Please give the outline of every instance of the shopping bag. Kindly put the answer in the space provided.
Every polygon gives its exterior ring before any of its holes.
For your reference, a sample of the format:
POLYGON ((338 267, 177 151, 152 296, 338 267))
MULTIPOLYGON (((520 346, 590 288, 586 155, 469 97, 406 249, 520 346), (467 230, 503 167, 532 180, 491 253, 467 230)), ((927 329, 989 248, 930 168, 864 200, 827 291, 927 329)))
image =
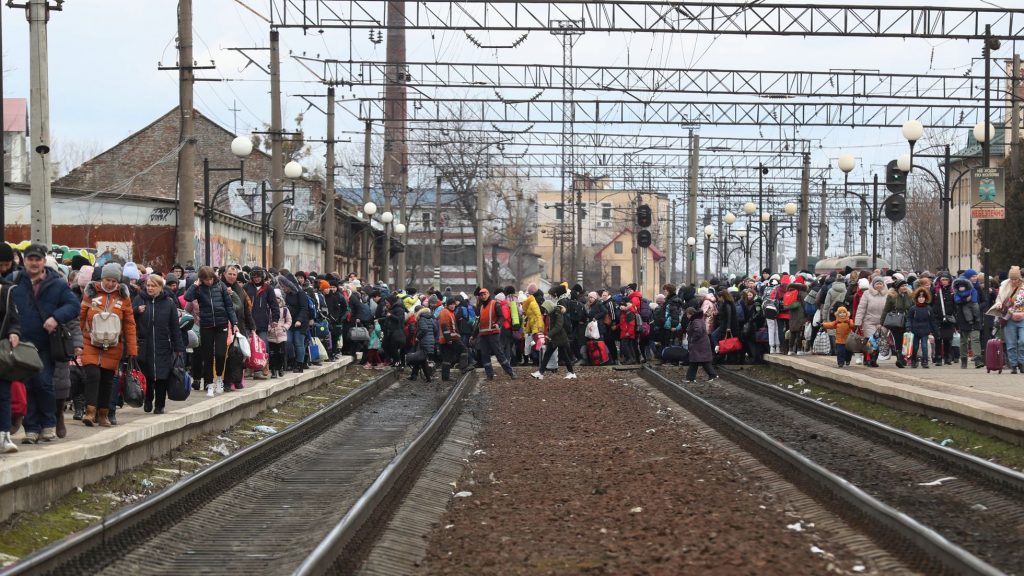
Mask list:
POLYGON ((24 383, 20 381, 11 381, 11 417, 23 417, 27 415, 27 391, 24 383))
POLYGON ((902 354, 903 358, 908 359, 910 358, 912 353, 914 340, 914 335, 909 332, 904 333, 902 344, 902 354))
POLYGON ((245 367, 250 370, 257 371, 261 371, 266 368, 269 358, 267 351, 266 345, 260 337, 254 332, 250 336, 249 345, 251 352, 245 363, 245 367))
MULTIPOLYGON (((551 357, 547 363, 545 367, 546 370, 557 370, 559 365, 558 358, 558 351, 556 348, 552 353, 551 357)), ((542 351, 542 354, 546 353, 547 346, 545 346, 545 350, 542 351)))
POLYGON ((592 320, 587 324, 585 332, 585 338, 592 340, 597 340, 601 339, 600 331, 597 320, 592 320))
POLYGON ((248 359, 251 355, 251 351, 249 341, 245 338, 239 333, 234 339, 233 343, 231 345, 235 346, 239 351, 241 353, 242 357, 248 359))
POLYGON ((865 352, 866 342, 867 338, 860 334, 855 333, 851 333, 847 338, 845 346, 847 352, 853 354, 865 352))
POLYGON ((325 346, 320 338, 314 338, 314 343, 318 349, 318 353, 320 360, 326 360, 328 357, 328 353, 325 346))
POLYGON ((147 383, 144 375, 134 358, 125 363, 121 363, 121 375, 120 382, 121 396, 125 404, 134 407, 141 407, 145 401, 147 383))
POLYGON ((349 332, 349 340, 353 342, 368 342, 370 338, 368 329, 362 326, 353 326, 349 332))
POLYGON ((732 336, 731 330, 726 330, 726 337, 719 341, 718 347, 720 354, 727 354, 741 351, 743 347, 740 338, 732 336))
POLYGON ((816 355, 829 355, 831 348, 831 342, 828 333, 824 330, 820 330, 817 335, 816 335, 812 345, 812 353, 816 355))

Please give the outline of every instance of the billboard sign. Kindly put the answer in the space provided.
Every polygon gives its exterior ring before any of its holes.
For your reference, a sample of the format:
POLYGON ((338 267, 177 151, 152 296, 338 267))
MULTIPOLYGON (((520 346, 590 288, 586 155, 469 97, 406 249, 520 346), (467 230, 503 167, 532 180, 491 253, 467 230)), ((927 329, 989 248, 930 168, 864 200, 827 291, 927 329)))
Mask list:
POLYGON ((971 178, 972 201, 971 206, 971 219, 1005 219, 1005 178, 1004 169, 1000 167, 980 167, 972 169, 971 178))

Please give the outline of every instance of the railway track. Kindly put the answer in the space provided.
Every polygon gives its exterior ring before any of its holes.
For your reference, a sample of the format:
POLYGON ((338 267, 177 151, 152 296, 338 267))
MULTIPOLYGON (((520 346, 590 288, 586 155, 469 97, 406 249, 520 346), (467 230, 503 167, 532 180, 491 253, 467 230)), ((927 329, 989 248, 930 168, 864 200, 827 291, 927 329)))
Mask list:
POLYGON ((396 382, 398 375, 391 371, 367 383, 344 398, 291 427, 241 451, 133 507, 124 510, 5 569, 0 575, 31 574, 324 574, 345 563, 349 554, 358 555, 360 541, 414 476, 449 428, 474 380, 468 373, 445 393, 433 387, 396 382))
POLYGON ((1018 543, 1024 539, 1024 475, 810 399, 732 371, 723 371, 724 381, 687 387, 670 380, 665 374, 647 367, 641 372, 645 380, 728 436, 759 455, 767 463, 789 477, 790 481, 818 495, 840 514, 864 528, 893 553, 927 573, 970 574, 1015 574, 1024 566, 1024 553, 1018 543))

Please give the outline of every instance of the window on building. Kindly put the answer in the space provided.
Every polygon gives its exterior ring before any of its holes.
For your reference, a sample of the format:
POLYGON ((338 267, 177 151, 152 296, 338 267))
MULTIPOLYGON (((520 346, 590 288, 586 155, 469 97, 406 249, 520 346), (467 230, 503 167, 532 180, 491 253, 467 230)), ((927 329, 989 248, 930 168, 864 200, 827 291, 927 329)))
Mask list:
POLYGON ((611 266, 611 286, 619 286, 622 284, 621 271, 621 266, 611 266))
POLYGON ((611 203, 605 202, 601 204, 601 220, 607 221, 612 219, 612 207, 611 203))
POLYGON ((617 254, 622 254, 623 252, 623 242, 621 241, 615 241, 614 244, 614 253, 617 254))
POLYGON ((431 223, 432 217, 431 213, 429 212, 423 212, 422 215, 422 220, 423 224, 425 227, 429 227, 431 223))

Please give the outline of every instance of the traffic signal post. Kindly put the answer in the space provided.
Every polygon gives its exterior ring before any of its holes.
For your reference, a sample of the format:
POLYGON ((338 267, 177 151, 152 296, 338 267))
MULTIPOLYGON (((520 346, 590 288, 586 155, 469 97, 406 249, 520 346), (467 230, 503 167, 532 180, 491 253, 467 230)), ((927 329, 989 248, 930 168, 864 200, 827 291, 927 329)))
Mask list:
POLYGON ((862 203, 870 207, 870 220, 872 228, 872 244, 871 263, 872 269, 876 268, 878 249, 877 245, 878 233, 878 227, 883 211, 887 219, 893 222, 900 222, 906 216, 906 202, 903 194, 894 190, 899 188, 901 181, 904 191, 906 174, 902 173, 902 180, 886 181, 887 188, 893 193, 884 200, 883 205, 879 208, 879 176, 875 174, 872 182, 848 182, 848 171, 847 178, 844 182, 845 193, 857 196, 862 203), (869 204, 865 194, 854 192, 849 189, 850 186, 872 186, 872 202, 869 204))

